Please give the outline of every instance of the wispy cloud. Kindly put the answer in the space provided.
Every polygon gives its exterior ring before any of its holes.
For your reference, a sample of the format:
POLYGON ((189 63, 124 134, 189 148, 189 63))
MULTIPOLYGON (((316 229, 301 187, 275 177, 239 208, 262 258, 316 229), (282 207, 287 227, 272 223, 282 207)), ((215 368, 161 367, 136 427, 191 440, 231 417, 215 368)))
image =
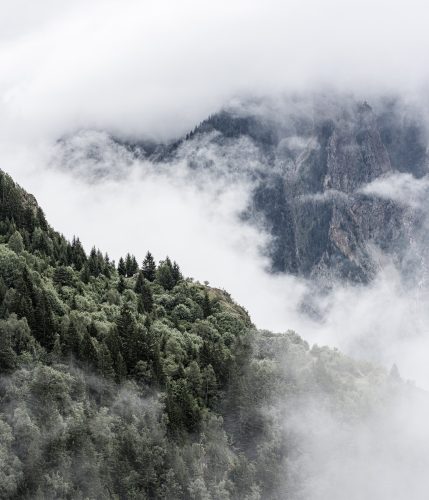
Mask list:
POLYGON ((422 178, 418 179, 407 173, 396 173, 388 176, 379 178, 364 186, 360 191, 365 194, 378 196, 382 198, 389 199, 414 208, 421 207, 423 203, 427 200, 427 196, 429 191, 429 178, 426 176, 422 178))

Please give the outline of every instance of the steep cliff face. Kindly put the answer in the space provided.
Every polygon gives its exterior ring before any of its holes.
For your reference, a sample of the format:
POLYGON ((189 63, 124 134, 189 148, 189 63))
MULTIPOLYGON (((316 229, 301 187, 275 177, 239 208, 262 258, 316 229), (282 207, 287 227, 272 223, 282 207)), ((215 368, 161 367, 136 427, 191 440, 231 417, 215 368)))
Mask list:
POLYGON ((246 215, 249 221, 263 219, 273 238, 273 244, 267 251, 271 257, 273 271, 293 273, 308 277, 338 278, 364 282, 372 277, 378 266, 373 254, 375 247, 387 253, 399 262, 414 232, 418 229, 419 215, 402 204, 376 196, 362 193, 362 188, 376 179, 398 172, 407 172, 418 178, 426 174, 428 162, 423 125, 414 117, 405 114, 396 102, 378 103, 374 110, 367 102, 360 103, 349 99, 332 104, 321 99, 309 109, 301 108, 274 113, 247 115, 245 109, 225 111, 206 120, 179 145, 173 148, 179 156, 186 150, 185 146, 192 141, 200 148, 196 139, 212 134, 210 142, 224 148, 245 138, 255 149, 260 166, 250 170, 245 162, 239 165, 231 159, 231 170, 242 170, 243 174, 254 178, 254 188, 251 205, 246 215))
POLYGON ((423 217, 417 208, 370 192, 365 188, 372 182, 399 174, 408 174, 413 179, 420 179, 428 173, 428 136, 424 121, 419 113, 395 99, 374 99, 371 105, 348 96, 321 95, 272 101, 263 100, 237 104, 210 117, 181 139, 169 144, 118 141, 105 133, 85 131, 62 141, 58 163, 93 182, 104 176, 119 178, 140 159, 164 172, 186 164, 190 173, 189 182, 209 183, 213 175, 230 183, 244 182, 253 187, 249 205, 242 215, 247 222, 260 225, 272 235, 272 242, 265 252, 270 257, 272 272, 284 272, 312 278, 347 279, 357 282, 368 282, 378 269, 378 248, 400 264, 422 227, 423 217))

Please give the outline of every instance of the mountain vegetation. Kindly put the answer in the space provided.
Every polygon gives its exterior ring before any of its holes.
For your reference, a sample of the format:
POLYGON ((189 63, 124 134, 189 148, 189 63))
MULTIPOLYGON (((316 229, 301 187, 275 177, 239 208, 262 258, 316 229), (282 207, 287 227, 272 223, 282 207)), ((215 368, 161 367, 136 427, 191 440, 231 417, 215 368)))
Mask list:
POLYGON ((87 255, 78 237, 70 242, 50 226, 37 202, 8 176, 0 170, 0 497, 4 499, 256 499, 298 498, 301 485, 298 467, 301 453, 294 430, 285 431, 284 422, 293 405, 317 393, 320 406, 339 414, 346 421, 369 412, 377 400, 400 384, 398 379, 367 363, 356 362, 327 347, 310 346, 295 333, 275 334, 255 329, 246 311, 232 300, 228 293, 183 276, 178 264, 167 256, 158 263, 149 251, 142 261, 128 253, 116 263, 95 247, 87 255))

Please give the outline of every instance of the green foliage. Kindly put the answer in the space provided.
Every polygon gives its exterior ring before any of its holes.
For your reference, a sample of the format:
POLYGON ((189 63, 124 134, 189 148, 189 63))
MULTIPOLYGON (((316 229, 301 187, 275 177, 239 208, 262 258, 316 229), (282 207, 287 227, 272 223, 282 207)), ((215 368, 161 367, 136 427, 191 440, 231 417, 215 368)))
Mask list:
POLYGON ((23 239, 19 231, 16 230, 10 237, 8 241, 8 245, 11 250, 18 254, 22 252, 24 250, 24 246, 23 239))
POLYGON ((151 253, 149 252, 148 251, 143 262, 142 269, 143 274, 145 278, 146 279, 151 282, 155 281, 156 275, 156 269, 157 269, 155 261, 151 253))
POLYGON ((173 265, 171 261, 168 256, 164 261, 161 261, 157 269, 156 276, 158 282, 165 290, 170 291, 178 284, 182 277, 179 267, 175 261, 173 265))
POLYGON ((306 394, 316 387, 330 398, 347 400, 352 414, 362 410, 362 402, 366 402, 361 377, 384 379, 370 367, 356 365, 333 350, 309 346, 292 333, 280 336, 254 331, 246 311, 233 302, 228 294, 184 278, 177 263, 167 258, 157 266, 150 252, 146 255, 140 272, 135 257, 129 254, 119 260, 118 269, 95 247, 87 257, 78 238, 70 243, 50 228, 35 200, 0 171, 0 406, 0 497, 5 499, 86 498, 137 499, 282 499, 278 483, 290 457, 280 422, 269 415, 275 395, 282 394, 286 401, 294 402, 291 395, 306 394))

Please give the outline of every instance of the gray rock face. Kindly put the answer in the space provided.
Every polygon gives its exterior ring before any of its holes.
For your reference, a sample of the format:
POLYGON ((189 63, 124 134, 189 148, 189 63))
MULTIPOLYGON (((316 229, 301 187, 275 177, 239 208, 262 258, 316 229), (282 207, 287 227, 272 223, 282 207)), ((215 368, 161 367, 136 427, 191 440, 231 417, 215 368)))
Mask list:
POLYGON ((371 182, 400 173, 409 175, 418 180, 428 173, 428 145, 426 128, 419 114, 394 99, 377 99, 373 106, 350 97, 326 95, 300 99, 292 98, 283 102, 252 102, 219 112, 206 120, 184 138, 170 145, 142 144, 124 144, 126 150, 140 157, 148 158, 156 164, 174 164, 174 160, 186 161, 190 169, 207 170, 220 176, 231 175, 231 182, 252 181, 253 189, 250 205, 242 217, 250 223, 260 224, 261 219, 272 236, 272 244, 265 251, 271 257, 272 272, 285 272, 311 278, 346 279, 356 282, 368 282, 378 269, 377 250, 392 257, 398 264, 409 257, 410 243, 422 229, 424 218, 418 208, 363 190, 371 182))
POLYGON ((210 118, 185 139, 185 143, 216 131, 213 140, 222 147, 228 142, 245 137, 257 146, 262 166, 250 173, 256 181, 251 204, 246 216, 248 220, 261 220, 261 215, 273 237, 273 245, 267 251, 271 257, 273 271, 291 273, 309 277, 337 278, 365 282, 371 279, 378 265, 371 249, 376 247, 400 262, 414 231, 418 231, 421 215, 403 204, 377 196, 365 194, 360 189, 374 180, 399 172, 407 172, 418 178, 426 174, 428 162, 424 128, 416 117, 403 115, 398 102, 378 103, 374 110, 367 104, 346 99, 332 108, 322 102, 318 109, 315 105, 310 113, 287 113, 273 119, 244 113, 223 112, 210 118))

